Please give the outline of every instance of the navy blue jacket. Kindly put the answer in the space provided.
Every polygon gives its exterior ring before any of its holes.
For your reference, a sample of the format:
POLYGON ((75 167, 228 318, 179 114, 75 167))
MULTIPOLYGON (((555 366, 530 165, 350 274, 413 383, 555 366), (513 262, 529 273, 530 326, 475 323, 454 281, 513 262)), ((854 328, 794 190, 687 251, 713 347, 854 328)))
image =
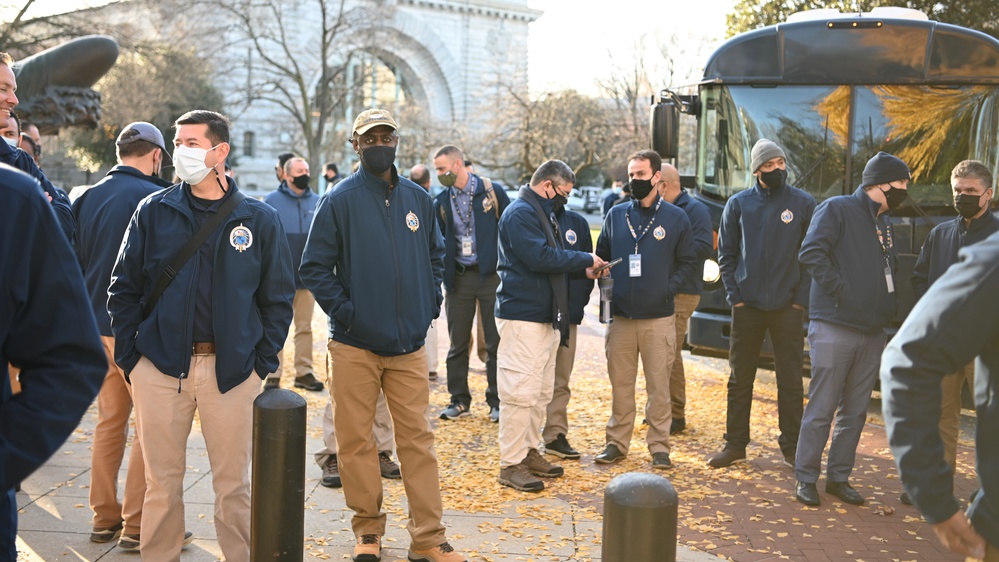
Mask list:
POLYGON ((808 276, 798 259, 798 252, 808 228, 816 205, 815 199, 808 193, 789 185, 776 189, 763 189, 758 182, 751 188, 740 192, 730 198, 724 208, 719 229, 718 248, 719 265, 729 304, 734 305, 740 303, 764 310, 779 310, 795 304, 804 307, 808 306, 808 276))
POLYGON ((960 249, 958 262, 949 268, 916 304, 883 353, 881 368, 881 388, 886 426, 903 485, 916 505, 930 523, 946 521, 962 506, 953 496, 953 468, 947 465, 938 426, 941 411, 940 388, 942 378, 961 369, 977 355, 974 394, 976 409, 976 451, 978 480, 982 488, 966 511, 975 529, 993 547, 999 544, 999 390, 999 301, 999 233, 982 242, 960 249))
POLYGON ((657 196, 643 216, 639 200, 613 207, 607 217, 597 242, 597 255, 607 261, 622 257, 622 261, 610 270, 614 280, 612 314, 632 319, 644 319, 668 317, 674 314, 674 296, 681 285, 696 273, 697 257, 694 251, 692 230, 686 212, 662 200, 657 196), (629 277, 629 256, 635 253, 636 242, 626 222, 629 216, 636 235, 640 235, 637 252, 641 255, 641 277, 629 277), (650 224, 646 218, 653 210, 655 215, 650 224), (647 224, 648 230, 641 234, 647 224))
POLYGON ((858 188, 853 194, 833 197, 819 205, 800 251, 799 259, 812 278, 809 318, 844 326, 868 333, 877 333, 883 330, 895 315, 897 291, 889 293, 885 272, 886 265, 892 269, 892 283, 897 286, 897 256, 893 241, 892 228, 887 213, 877 216, 880 204, 871 200, 862 188, 858 188), (878 233, 878 228, 888 249, 887 260, 878 233))
POLYGON ((36 179, 40 183, 41 187, 51 198, 51 205, 63 233, 71 242, 75 229, 75 222, 68 197, 65 193, 54 186, 37 166, 32 157, 21 149, 11 147, 5 142, 0 142, 0 163, 6 164, 24 172, 36 179))
MULTIPOLYGON (((564 249, 585 252, 589 254, 593 252, 593 243, 587 219, 578 213, 565 208, 561 213, 556 213, 556 218, 558 222, 563 240, 564 249)), ((569 319, 572 324, 579 325, 583 320, 585 306, 589 303, 590 297, 595 281, 586 277, 585 271, 572 272, 568 275, 569 281, 569 319)))
POLYGON ((915 296, 918 300, 936 280, 953 264, 957 262, 958 252, 961 248, 984 240, 999 230, 999 220, 989 211, 973 221, 966 227, 961 216, 933 227, 925 240, 913 270, 911 281, 915 296))
POLYGON ((263 201, 276 209, 285 231, 291 253, 296 279, 296 289, 306 289, 298 271, 319 197, 310 189, 306 190, 299 196, 283 181, 278 189, 266 195, 263 201))
MULTIPOLYGON (((472 206, 474 214, 474 232, 480 280, 490 276, 496 272, 497 258, 498 215, 502 214, 510 203, 509 197, 504 190, 493 183, 493 190, 499 204, 498 212, 493 207, 492 199, 487 195, 485 185, 480 177, 476 176, 476 189, 472 196, 472 206)), ((444 271, 443 282, 447 290, 453 290, 455 271, 455 257, 459 249, 455 231, 452 201, 450 195, 450 187, 440 192, 434 199, 435 215, 445 243, 444 271)))
MULTIPOLYGON (((216 348, 216 374, 219 391, 224 393, 242 383, 254 372, 262 379, 279 367, 277 355, 284 345, 293 314, 294 276, 287 240, 276 211, 261 201, 248 197, 236 206, 222 225, 215 252, 212 314, 216 348), (241 245, 235 235, 240 227, 250 231, 249 244, 241 245)), ((142 319, 143 305, 150 296, 161 272, 196 231, 196 223, 185 190, 191 189, 185 182, 150 195, 141 202, 130 222, 111 278, 108 305, 115 342, 116 362, 128 375, 143 355, 164 374, 182 379, 187 377, 192 354, 195 293, 199 263, 196 254, 188 260, 162 295, 148 318, 142 319)), ((229 179, 230 190, 238 189, 234 181, 229 179)))
POLYGON ((110 316, 107 311, 108 290, 112 273, 125 232, 132 216, 140 201, 149 195, 165 187, 158 178, 151 177, 130 166, 118 165, 111 169, 103 179, 76 199, 72 208, 76 224, 75 247, 83 273, 85 283, 99 331, 102 336, 112 336, 110 316))
POLYGON ((700 295, 703 289, 703 264, 710 256, 714 248, 714 236, 710 211, 706 205, 692 197, 685 189, 681 188, 681 192, 673 204, 681 209, 686 213, 691 225, 694 250, 697 260, 697 264, 694 274, 684 281, 677 289, 676 294, 687 294, 700 295))
POLYGON ((422 347, 431 321, 438 317, 443 297, 440 287, 443 269, 444 243, 437 226, 432 200, 423 188, 397 174, 396 167, 392 168, 392 187, 362 166, 319 199, 300 269, 302 280, 329 317, 330 339, 386 356, 410 353, 422 347))
POLYGON ((0 164, 0 240, 5 241, 0 246, 0 544, 10 544, 8 551, 0 550, 0 559, 14 559, 12 538, 16 531, 16 505, 12 488, 41 466, 75 429, 99 390, 107 370, 105 355, 87 299, 82 277, 66 238, 61 234, 48 203, 34 179, 10 167, 0 164), (8 362, 21 369, 22 392, 13 397, 8 374, 8 362))
POLYGON ((502 319, 546 323, 553 323, 553 294, 549 273, 578 273, 593 265, 593 256, 584 252, 551 247, 547 242, 543 225, 535 210, 526 198, 533 198, 540 203, 546 214, 553 213, 553 201, 538 196, 535 192, 529 189, 522 189, 520 198, 512 202, 501 217, 499 227, 499 254, 498 273, 500 278, 495 309, 495 316, 502 319))

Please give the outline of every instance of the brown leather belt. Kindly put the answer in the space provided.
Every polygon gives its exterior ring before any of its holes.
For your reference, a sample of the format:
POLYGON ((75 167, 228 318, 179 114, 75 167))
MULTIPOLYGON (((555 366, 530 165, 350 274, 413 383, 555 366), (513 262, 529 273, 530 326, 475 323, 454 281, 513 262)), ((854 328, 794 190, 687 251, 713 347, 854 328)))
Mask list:
POLYGON ((202 355, 215 354, 215 342, 195 342, 193 345, 193 351, 194 355, 202 355))

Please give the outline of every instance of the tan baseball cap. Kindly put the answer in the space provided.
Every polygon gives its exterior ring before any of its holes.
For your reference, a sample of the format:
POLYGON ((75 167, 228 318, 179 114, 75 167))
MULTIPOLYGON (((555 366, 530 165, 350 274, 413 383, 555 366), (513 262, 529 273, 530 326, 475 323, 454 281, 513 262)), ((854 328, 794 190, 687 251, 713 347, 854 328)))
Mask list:
POLYGON ((398 130, 398 125, 390 113, 387 111, 379 109, 369 109, 359 114, 356 118, 353 125, 353 133, 359 135, 363 134, 372 128, 381 125, 385 125, 390 127, 395 130, 398 130))

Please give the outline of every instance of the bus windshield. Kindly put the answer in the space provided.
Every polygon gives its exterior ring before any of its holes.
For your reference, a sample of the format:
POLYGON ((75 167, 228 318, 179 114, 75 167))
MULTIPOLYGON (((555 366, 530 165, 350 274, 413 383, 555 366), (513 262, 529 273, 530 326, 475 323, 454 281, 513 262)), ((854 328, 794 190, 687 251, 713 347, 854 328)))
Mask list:
POLYGON ((810 192, 818 200, 851 192, 860 184, 864 165, 880 149, 900 157, 911 167, 913 178, 909 186, 910 199, 929 214, 953 214, 949 173, 957 163, 966 159, 979 159, 992 169, 999 169, 999 90, 994 86, 859 85, 779 86, 769 87, 706 85, 701 89, 701 101, 698 185, 705 196, 721 201, 756 182, 749 167, 752 145, 762 137, 778 142, 787 152, 789 183, 810 192))

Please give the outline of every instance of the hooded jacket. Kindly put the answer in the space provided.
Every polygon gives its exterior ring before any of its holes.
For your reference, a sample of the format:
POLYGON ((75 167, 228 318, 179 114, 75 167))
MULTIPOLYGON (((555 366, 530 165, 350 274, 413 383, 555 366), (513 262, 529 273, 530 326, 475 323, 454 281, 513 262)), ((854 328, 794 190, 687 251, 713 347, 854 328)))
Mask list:
POLYGON ((286 182, 282 182, 278 189, 266 195, 263 201, 274 208, 278 213, 287 237, 296 279, 296 289, 306 289, 298 271, 319 197, 310 189, 306 190, 301 194, 297 194, 288 186, 286 182))
MULTIPOLYGON (((214 261, 212 322, 216 347, 216 376, 220 392, 225 393, 246 380, 254 371, 261 379, 278 369, 278 352, 283 348, 293 315, 294 275, 286 237, 275 209, 249 196, 239 203, 222 223, 215 249, 214 261)), ((187 183, 181 183, 149 196, 141 202, 130 222, 111 278, 108 306, 115 343, 116 361, 128 375, 141 357, 145 355, 162 373, 182 380, 187 377, 192 354, 196 288, 199 260, 195 255, 183 265, 148 317, 142 318, 143 308, 163 270, 198 229, 185 190, 191 189, 187 183)), ((230 191, 239 189, 230 178, 230 191)))

